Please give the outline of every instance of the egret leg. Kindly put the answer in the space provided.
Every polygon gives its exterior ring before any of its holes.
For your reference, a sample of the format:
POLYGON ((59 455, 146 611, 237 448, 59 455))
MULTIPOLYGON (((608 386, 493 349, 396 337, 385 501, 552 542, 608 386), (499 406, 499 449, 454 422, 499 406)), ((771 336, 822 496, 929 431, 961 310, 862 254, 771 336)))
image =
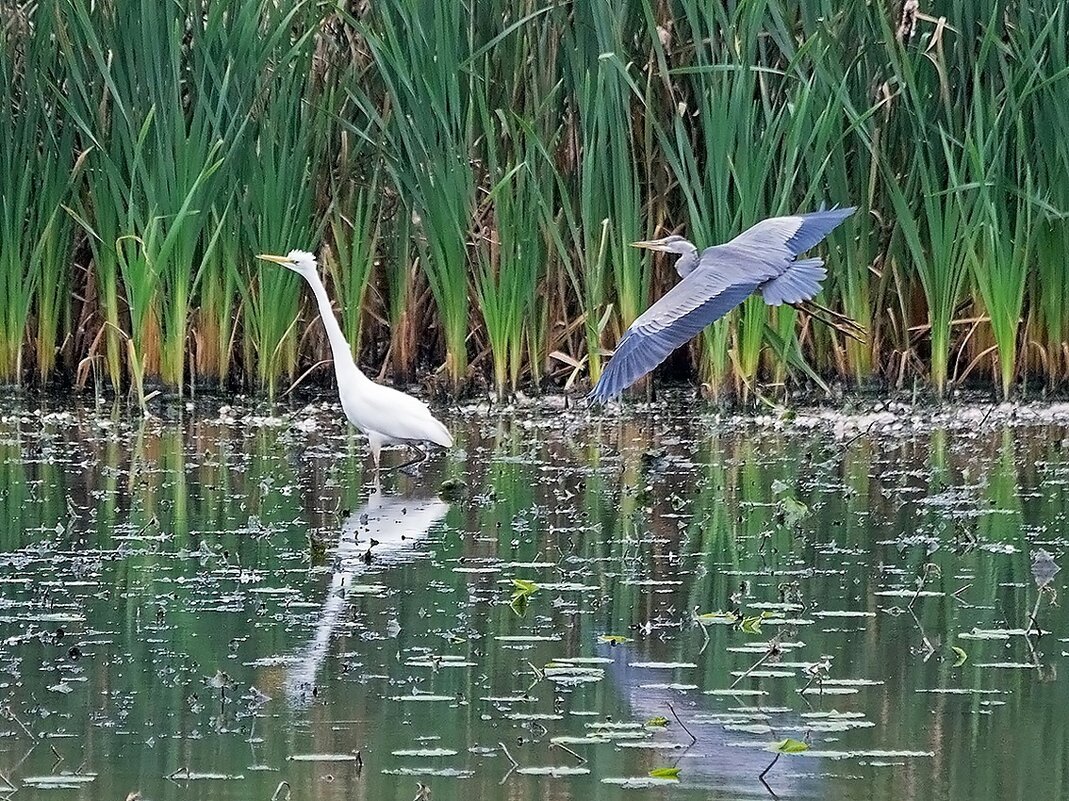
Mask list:
POLYGON ((398 466, 394 469, 401 471, 407 471, 408 468, 412 468, 421 465, 429 459, 429 453, 417 444, 410 443, 409 447, 416 451, 418 455, 398 466))
POLYGON ((380 469, 380 462, 382 443, 376 436, 369 436, 369 444, 372 455, 375 468, 376 477, 377 479, 380 469))

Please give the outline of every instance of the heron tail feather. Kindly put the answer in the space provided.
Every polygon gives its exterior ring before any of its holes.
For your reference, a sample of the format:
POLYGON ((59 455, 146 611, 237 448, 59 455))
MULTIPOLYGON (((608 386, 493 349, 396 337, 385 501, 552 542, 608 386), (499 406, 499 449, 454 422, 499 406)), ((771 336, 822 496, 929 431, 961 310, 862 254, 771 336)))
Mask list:
POLYGON ((761 287, 762 296, 768 305, 794 304, 811 299, 821 291, 821 284, 827 276, 827 271, 821 258, 812 258, 792 262, 784 272, 761 287))

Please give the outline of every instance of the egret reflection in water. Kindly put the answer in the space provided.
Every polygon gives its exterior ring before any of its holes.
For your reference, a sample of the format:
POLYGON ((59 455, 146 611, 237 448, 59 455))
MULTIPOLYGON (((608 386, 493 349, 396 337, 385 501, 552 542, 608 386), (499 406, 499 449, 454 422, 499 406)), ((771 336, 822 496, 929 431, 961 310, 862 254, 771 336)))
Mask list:
POLYGON ((385 496, 377 481, 364 505, 348 514, 342 523, 341 534, 334 555, 334 565, 326 599, 320 609, 314 634, 298 654, 291 666, 286 678, 286 692, 293 705, 302 706, 310 700, 318 672, 328 653, 332 635, 342 621, 349 606, 352 587, 356 578, 378 569, 410 560, 419 554, 419 545, 429 532, 448 512, 450 505, 437 497, 385 496))
MULTIPOLYGON (((52 417, 27 410, 0 420, 0 509, 8 523, 0 532, 0 672, 5 720, 0 772, 33 798, 76 784, 78 798, 225 801, 271 798, 284 780, 300 798, 413 799, 417 780, 432 788, 433 801, 532 801, 544 798, 644 801, 772 798, 758 777, 774 756, 766 748, 787 737, 809 742, 809 753, 785 755, 765 777, 773 793, 793 801, 1001 801, 1006 797, 1064 798, 1067 766, 1065 510, 1069 473, 1069 410, 1048 426, 1007 425, 985 407, 947 409, 940 423, 892 409, 818 424, 809 412, 771 425, 710 417, 667 404, 656 418, 607 426, 559 425, 560 413, 508 412, 453 422, 467 444, 462 468, 470 489, 447 510, 440 501, 357 490, 354 515, 328 526, 326 566, 309 571, 308 524, 349 494, 351 465, 337 462, 344 426, 331 409, 302 409, 291 418, 317 424, 297 433, 266 418, 247 436, 253 412, 154 422, 139 429, 97 418, 92 408, 52 417), (744 612, 793 610, 755 633, 733 624, 693 625, 735 605, 744 612), (539 586, 524 616, 510 608, 515 579, 539 586), (675 767, 679 780, 654 783, 649 771, 675 767), (808 676, 827 654, 831 665, 814 686, 808 676), (755 668, 774 638, 782 655, 755 668), (668 703, 699 739, 692 746, 668 703)), ((410 492, 426 496, 447 474, 433 462, 410 492)))

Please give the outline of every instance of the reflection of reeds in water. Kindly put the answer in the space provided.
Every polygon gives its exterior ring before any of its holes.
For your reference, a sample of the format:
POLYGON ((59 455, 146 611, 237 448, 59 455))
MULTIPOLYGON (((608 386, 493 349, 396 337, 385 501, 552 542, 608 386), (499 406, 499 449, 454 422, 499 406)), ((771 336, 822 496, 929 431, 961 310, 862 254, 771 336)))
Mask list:
POLYGON ((348 515, 343 524, 340 538, 333 557, 335 564, 326 598, 318 614, 315 632, 299 653, 289 669, 285 685, 291 703, 298 706, 309 702, 317 674, 328 653, 332 636, 343 619, 348 608, 348 590, 357 578, 381 568, 412 558, 431 528, 443 518, 449 508, 449 504, 437 498, 386 497, 376 485, 365 504, 348 515))
POLYGON ((679 228, 703 245, 723 241, 761 217, 841 202, 864 208, 829 240, 826 304, 862 321, 869 343, 854 344, 790 311, 748 302, 664 368, 722 395, 808 373, 904 383, 923 376, 938 390, 985 373, 1006 394, 1023 372, 1057 382, 1069 375, 1069 302, 1063 281, 1069 244, 1069 135, 1069 8, 1055 0, 1004 7, 978 0, 948 5, 945 19, 877 4, 818 2, 724 3, 596 0, 578 5, 408 3, 395 0, 362 5, 359 18, 330 4, 309 4, 45 0, 21 6, 0 33, 0 261, 0 380, 94 379, 143 389, 143 378, 179 388, 187 379, 280 387, 329 353, 292 276, 253 262, 252 254, 298 246, 319 249, 349 337, 363 359, 401 379, 438 366, 453 385, 489 380, 501 392, 531 380, 594 377, 623 328, 675 279, 668 266, 626 247, 634 239, 679 228))

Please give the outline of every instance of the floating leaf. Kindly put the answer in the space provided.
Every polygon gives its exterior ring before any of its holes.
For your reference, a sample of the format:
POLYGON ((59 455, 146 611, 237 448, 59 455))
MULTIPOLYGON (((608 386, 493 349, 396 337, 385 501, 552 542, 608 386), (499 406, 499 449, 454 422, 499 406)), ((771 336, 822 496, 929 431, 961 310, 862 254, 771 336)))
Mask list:
POLYGON ((606 643, 614 646, 627 643, 632 641, 632 638, 620 635, 607 634, 609 635, 600 635, 597 640, 601 643, 606 643))
POLYGON ((778 500, 778 515, 783 525, 787 527, 793 527, 809 514, 809 507, 805 504, 790 496, 784 496, 778 500))
POLYGON ((1031 570, 1035 583, 1039 589, 1043 589, 1049 585, 1060 568, 1054 561, 1053 555, 1044 549, 1039 549, 1033 553, 1031 563, 1031 570))
POLYGON ((540 588, 536 582, 524 579, 519 579, 513 578, 512 582, 515 588, 515 593, 518 594, 530 595, 537 591, 540 588))
POLYGON ((661 767, 649 771, 649 775, 651 778, 662 779, 669 779, 678 780, 681 772, 680 767, 661 767))
POLYGON ((516 593, 511 597, 510 606, 512 609, 518 616, 523 617, 527 610, 529 603, 529 595, 525 593, 516 593))
POLYGON ((288 760, 302 762, 354 762, 359 760, 359 755, 354 753, 304 753, 300 754, 292 754, 288 760))
POLYGON ((396 750, 391 752, 393 756, 404 757, 426 757, 424 758, 456 756, 459 753, 455 750, 446 748, 416 748, 412 749, 404 749, 396 750))
POLYGON ((705 624, 718 622, 733 623, 738 620, 738 616, 732 612, 717 611, 717 612, 700 613, 695 615, 695 620, 702 624, 705 624))
POLYGON ((590 769, 580 766, 538 766, 518 768, 516 772, 523 775, 542 776, 546 776, 555 778, 569 776, 577 776, 590 774, 590 769))
POLYGON ((776 753, 785 754, 798 754, 809 750, 810 746, 806 743, 793 738, 788 738, 768 745, 765 750, 776 753))
POLYGON ((644 726, 651 727, 657 727, 662 728, 667 726, 669 722, 667 718, 662 716, 659 716, 648 719, 644 726))
POLYGON ((957 657, 953 667, 960 667, 967 661, 968 655, 966 651, 960 647, 956 646, 952 646, 952 650, 957 657))
POLYGON ((748 616, 743 619, 740 628, 744 633, 757 635, 761 633, 760 625, 763 618, 760 616, 748 616))
POLYGON ((527 609, 530 597, 539 589, 539 585, 535 582, 530 580, 513 578, 512 583, 515 588, 510 601, 510 606, 516 614, 522 617, 525 613, 527 609))

